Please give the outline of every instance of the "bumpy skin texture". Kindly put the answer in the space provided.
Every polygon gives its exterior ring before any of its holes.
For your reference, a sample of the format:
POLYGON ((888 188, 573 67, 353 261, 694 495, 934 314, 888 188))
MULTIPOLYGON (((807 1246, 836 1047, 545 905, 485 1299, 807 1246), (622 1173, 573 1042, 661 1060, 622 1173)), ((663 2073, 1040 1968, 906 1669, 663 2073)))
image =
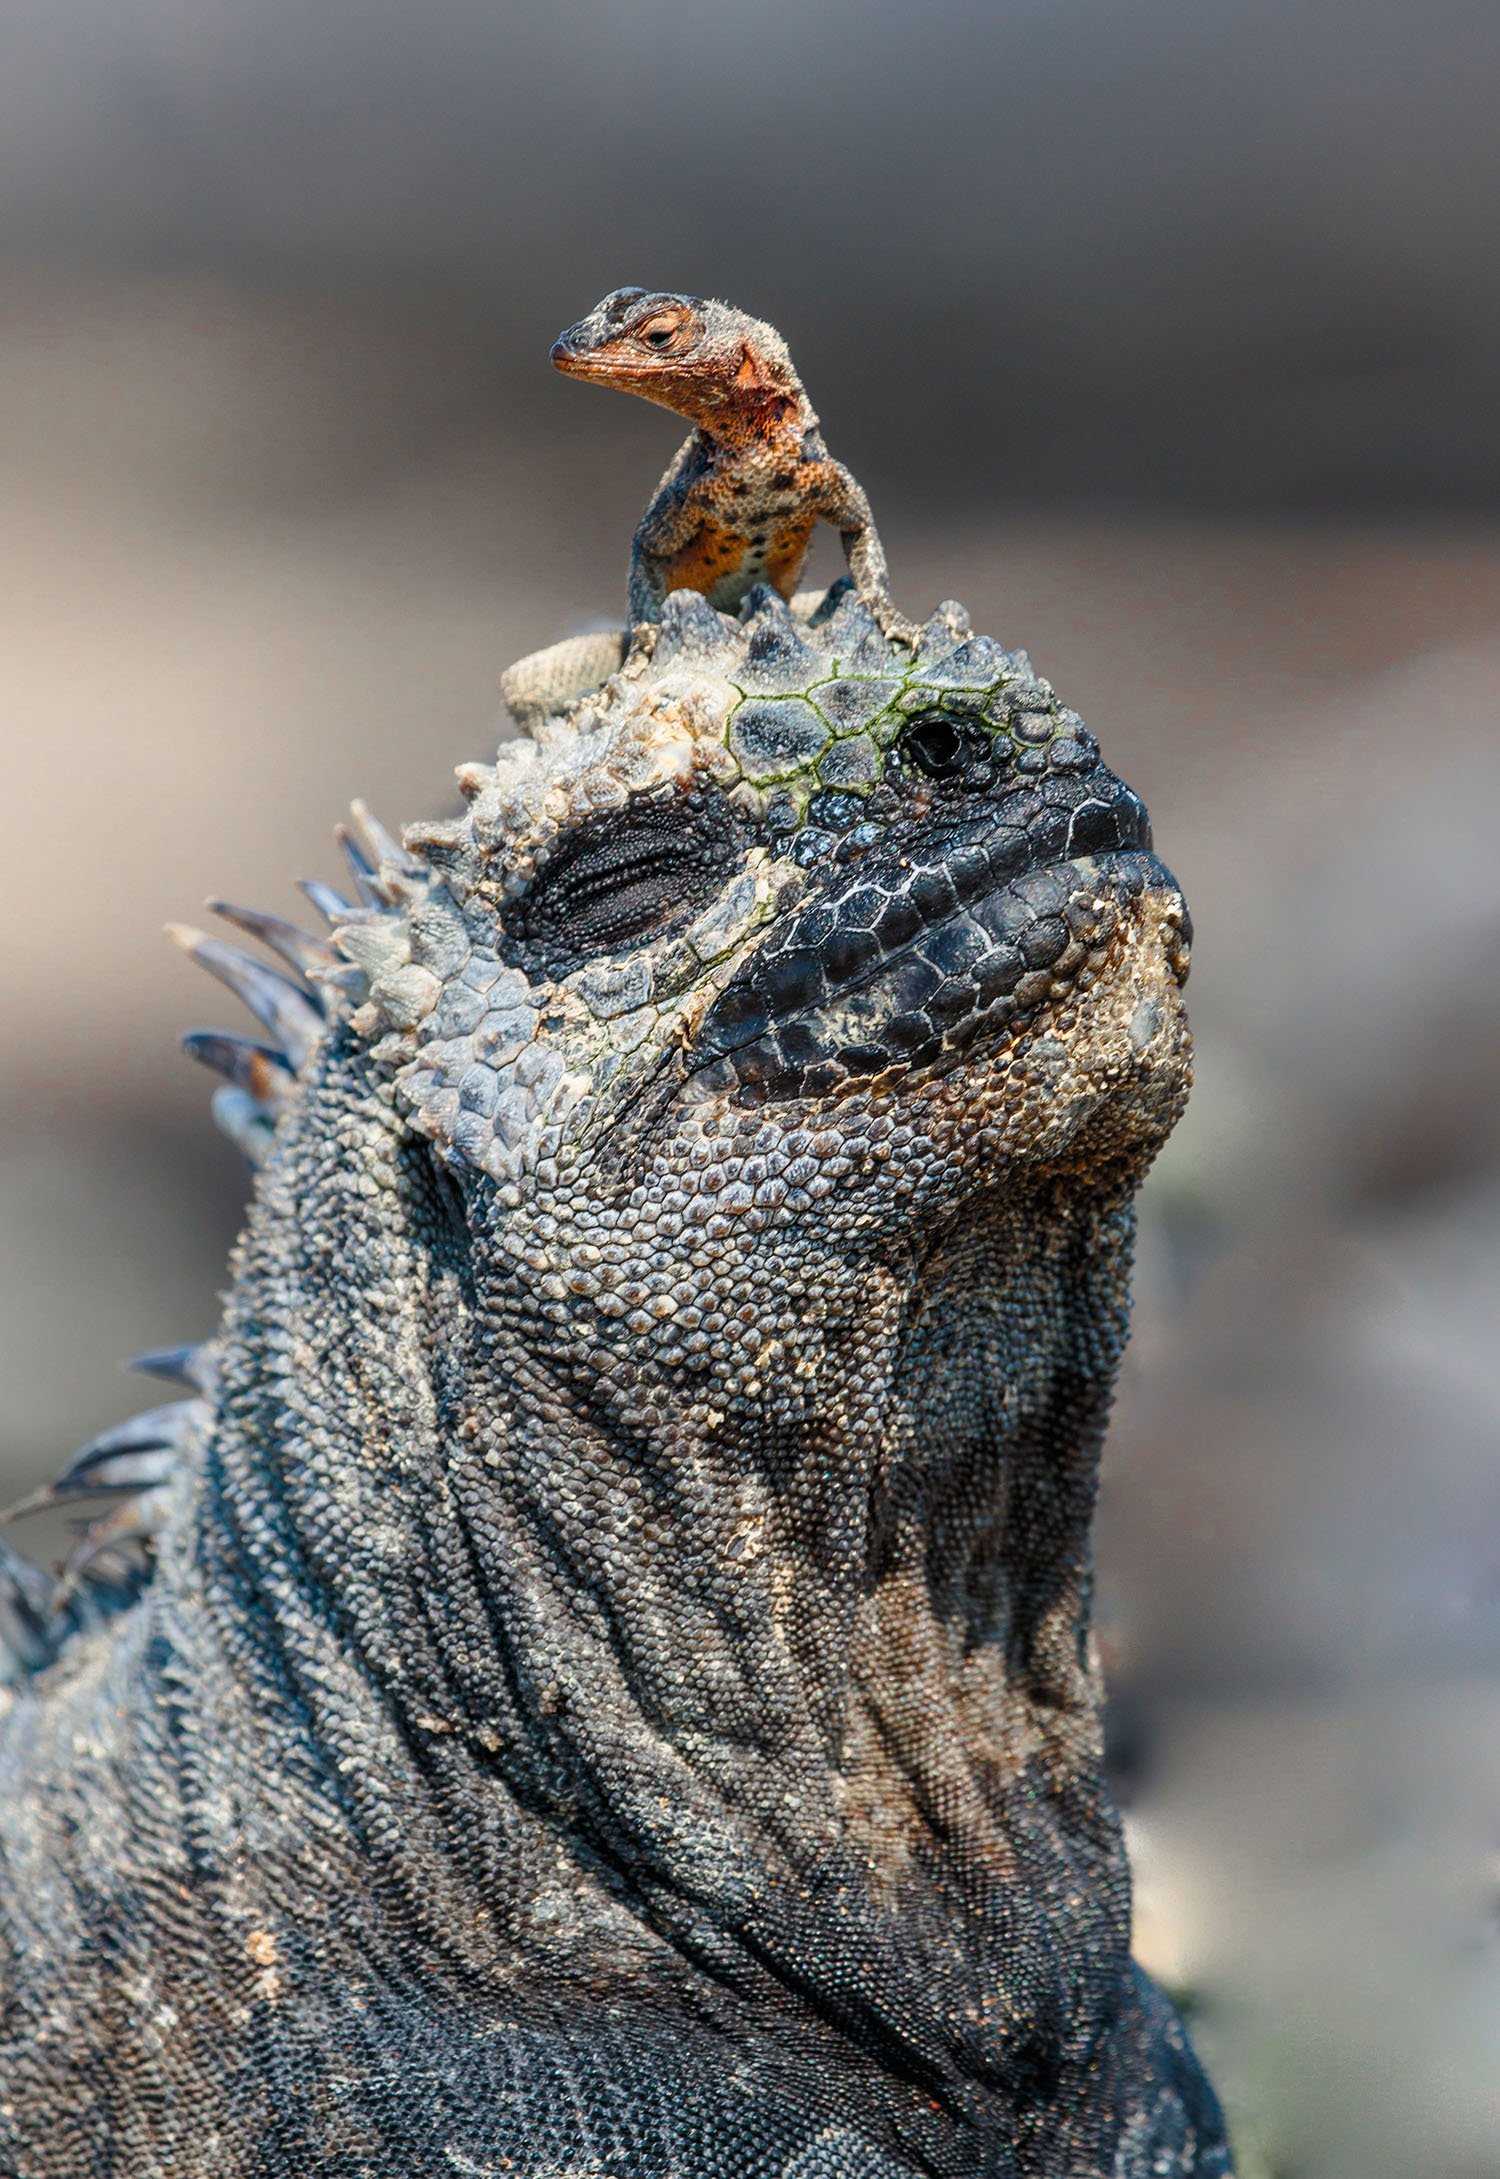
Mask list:
POLYGON ((1100 1688, 1089 1640, 1089 1534, 1099 1444, 1126 1327, 1133 1191, 1187 1091, 1185 911, 1132 796, 1044 682, 945 607, 912 657, 837 592, 810 620, 763 591, 734 623, 691 594, 668 600, 656 650, 539 738, 461 773, 467 816, 409 832, 337 930, 338 970, 305 953, 328 1013, 279 1097, 190 1459, 176 1468, 155 1579, 110 1627, 76 1629, 51 1666, 12 1691, 0 1741, 0 2169, 34 2179, 186 2173, 560 2179, 1160 2179, 1230 2170, 1218 2110, 1169 2003, 1129 1961, 1129 1874, 1100 1767, 1100 1688))
POLYGON ((695 427, 664 475, 633 539, 628 614, 633 626, 656 623, 669 593, 692 588, 720 609, 733 610, 758 583, 793 596, 817 521, 826 520, 840 531, 857 591, 883 632, 912 641, 918 633, 891 600, 887 567, 866 495, 848 470, 831 458, 785 342, 773 327, 719 301, 631 287, 615 290, 553 344, 552 361, 563 372, 643 397, 691 421, 695 427))

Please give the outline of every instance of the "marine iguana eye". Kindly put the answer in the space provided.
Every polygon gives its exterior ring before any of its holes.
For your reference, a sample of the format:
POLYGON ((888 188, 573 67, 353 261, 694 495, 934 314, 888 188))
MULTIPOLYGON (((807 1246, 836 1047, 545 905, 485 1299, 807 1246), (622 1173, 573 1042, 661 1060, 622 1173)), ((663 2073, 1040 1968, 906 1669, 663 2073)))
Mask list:
POLYGON ((903 730, 898 742, 901 755, 929 777, 944 780, 957 778, 980 751, 978 738, 972 729, 941 711, 935 710, 915 716, 903 730))
POLYGON ((715 791, 696 790, 591 819, 559 844, 524 894, 504 910, 505 932, 558 977, 598 954, 624 953, 685 925, 717 896, 744 853, 744 824, 715 791))

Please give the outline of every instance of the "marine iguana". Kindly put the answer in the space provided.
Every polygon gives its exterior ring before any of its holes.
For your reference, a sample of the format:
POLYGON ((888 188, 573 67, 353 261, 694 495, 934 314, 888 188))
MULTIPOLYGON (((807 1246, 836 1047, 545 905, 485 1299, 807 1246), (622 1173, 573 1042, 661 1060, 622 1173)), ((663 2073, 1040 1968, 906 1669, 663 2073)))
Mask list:
POLYGON ((915 652, 889 642, 845 583, 814 607, 756 590, 732 618, 691 592, 667 598, 654 654, 461 780, 466 814, 391 838, 356 808, 353 902, 314 884, 330 938, 232 909, 282 967, 187 933, 188 946, 246 999, 275 1042, 198 1041, 230 1079, 219 1114, 260 1164, 220 1329, 207 1347, 151 1358, 192 1393, 64 1480, 146 1487, 151 1578, 124 1578, 129 1520, 80 1559, 60 1618, 12 1561, 8 1620, 20 1643, 0 1738, 0 2170, 28 2179, 177 2175, 571 2179, 1144 2179, 1230 2171, 1219 2111, 1171 2004, 1131 1962, 1129 1872, 1100 1765, 1100 1684, 1088 1628, 1095 1463, 1127 1323, 1133 1192, 1186 1096, 1188 918, 1138 801, 1030 664, 941 607, 915 652))
POLYGON ((885 634, 914 642, 919 632, 891 599, 887 566, 867 497, 849 471, 831 458, 784 339, 775 328, 720 301, 625 286, 612 292, 552 345, 551 360, 562 372, 642 397, 689 420, 695 427, 668 467, 633 538, 629 583, 629 619, 636 627, 657 621, 671 591, 693 589, 730 611, 761 581, 788 598, 795 592, 814 528, 821 518, 839 529, 859 595, 885 634))

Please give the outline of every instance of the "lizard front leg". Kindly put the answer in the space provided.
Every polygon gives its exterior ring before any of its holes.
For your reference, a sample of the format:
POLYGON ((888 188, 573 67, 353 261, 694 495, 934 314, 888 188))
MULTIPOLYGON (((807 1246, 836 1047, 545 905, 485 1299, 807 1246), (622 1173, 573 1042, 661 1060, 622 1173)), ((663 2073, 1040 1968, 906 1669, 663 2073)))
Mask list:
POLYGON ((682 444, 664 474, 633 536, 628 589, 628 619, 633 631, 658 622, 668 588, 662 562, 687 545, 702 526, 702 513, 691 487, 706 467, 702 434, 695 432, 682 444))
POLYGON ((655 502, 633 535, 628 592, 628 615, 632 627, 658 622, 668 589, 663 565, 690 543, 702 526, 702 512, 691 499, 680 499, 675 504, 655 502))
POLYGON ((669 589, 663 574, 663 559, 689 542, 702 522, 692 503, 679 500, 676 504, 654 502, 636 530, 632 542, 627 601, 628 637, 627 663, 638 665, 653 656, 662 606, 669 589))
POLYGON ((830 463, 830 481, 819 499, 818 512, 839 530, 857 592, 885 635, 915 648, 921 637, 921 626, 902 614, 891 597, 887 564, 867 497, 850 472, 839 463, 830 463))

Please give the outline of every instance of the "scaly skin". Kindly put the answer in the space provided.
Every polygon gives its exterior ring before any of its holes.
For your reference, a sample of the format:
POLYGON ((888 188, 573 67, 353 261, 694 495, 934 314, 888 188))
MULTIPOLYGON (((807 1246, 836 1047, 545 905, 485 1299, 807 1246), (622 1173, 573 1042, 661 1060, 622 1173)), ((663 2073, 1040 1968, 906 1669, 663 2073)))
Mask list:
POLYGON ((195 1456, 177 1467, 157 1573, 137 1603, 12 1692, 0 1737, 0 2168, 26 2179, 502 2174, 531 2179, 1132 2179, 1229 2171, 1217 2109, 1170 2005, 1129 1962, 1129 1874, 1100 1767, 1100 1687, 1088 1636, 1089 1536, 1099 1444, 1126 1327, 1133 1191, 1186 1095, 1185 910, 1131 796, 1043 682, 944 608, 912 658, 837 594, 809 622, 763 591, 737 624, 688 594, 667 601, 654 654, 493 767, 464 768, 465 818, 415 829, 366 888, 377 907, 338 918, 339 969, 306 952, 328 1015, 293 1075, 274 1068, 275 1126, 240 1246, 195 1456))
POLYGON ((857 591, 883 633, 910 642, 919 632, 897 609, 890 595, 886 562, 865 494, 851 474, 831 457, 783 339, 774 328, 720 302, 684 295, 621 287, 557 339, 550 354, 557 369, 665 406, 695 427, 663 477, 632 542, 628 616, 635 627, 655 623, 670 592, 691 588, 722 610, 733 611, 753 586, 765 582, 789 600, 796 590, 814 528, 821 519, 839 529, 857 591))

